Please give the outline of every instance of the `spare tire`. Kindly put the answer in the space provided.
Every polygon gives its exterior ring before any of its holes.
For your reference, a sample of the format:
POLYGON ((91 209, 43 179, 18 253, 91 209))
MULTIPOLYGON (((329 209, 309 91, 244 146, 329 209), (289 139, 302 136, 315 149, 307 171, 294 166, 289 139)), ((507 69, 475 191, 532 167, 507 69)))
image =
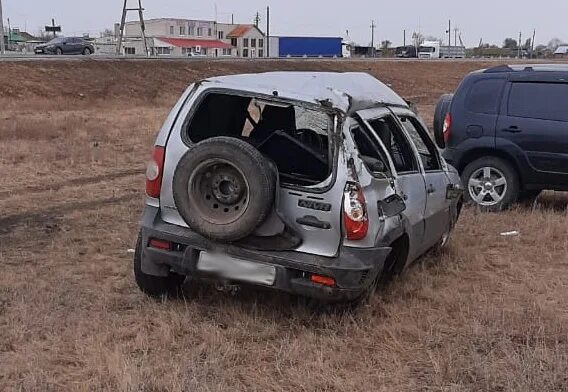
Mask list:
POLYGON ((433 126, 434 134, 436 143, 441 149, 446 148, 443 133, 443 126, 446 115, 449 110, 451 102, 455 94, 446 94, 442 95, 438 102, 435 110, 433 126))
POLYGON ((191 229, 209 239, 231 242, 240 240, 252 234, 264 221, 272 211, 275 196, 276 176, 272 168, 259 151, 243 140, 227 137, 216 137, 201 142, 192 146, 181 159, 174 174, 173 185, 173 196, 179 213, 191 229))

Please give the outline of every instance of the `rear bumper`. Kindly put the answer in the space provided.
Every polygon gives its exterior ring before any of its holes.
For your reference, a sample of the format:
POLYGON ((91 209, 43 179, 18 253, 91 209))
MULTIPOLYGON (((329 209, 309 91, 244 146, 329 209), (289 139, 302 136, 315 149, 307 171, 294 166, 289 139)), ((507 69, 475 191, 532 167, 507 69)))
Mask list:
MULTIPOLYGON (((239 259, 258 263, 275 267, 276 273, 274 284, 267 287, 299 295, 330 301, 339 301, 355 299, 365 292, 382 270, 386 259, 392 248, 386 247, 363 249, 341 247, 337 257, 325 257, 291 251, 278 252, 262 251, 246 249, 229 244, 223 244, 211 241, 186 228, 168 224, 162 221, 158 208, 146 205, 141 226, 142 248, 140 253, 142 257, 142 271, 148 275, 166 276, 170 270, 194 278, 219 279, 197 269, 200 252, 215 252, 239 259), (333 288, 311 282, 309 278, 312 273, 335 279, 336 284, 333 288), (165 240, 175 244, 172 251, 159 250, 148 246, 150 239, 165 240)), ((236 280, 230 283, 241 283, 236 280)))

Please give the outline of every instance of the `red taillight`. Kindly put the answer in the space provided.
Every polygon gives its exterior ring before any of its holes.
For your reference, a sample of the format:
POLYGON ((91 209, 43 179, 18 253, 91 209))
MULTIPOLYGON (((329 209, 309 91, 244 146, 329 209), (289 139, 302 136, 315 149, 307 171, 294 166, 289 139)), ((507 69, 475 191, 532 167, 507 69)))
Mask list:
POLYGON ((314 283, 326 286, 333 287, 336 285, 335 279, 328 277, 323 276, 314 274, 313 273, 310 277, 310 281, 314 283))
POLYGON ((171 242, 163 240, 155 239, 154 238, 149 240, 149 247, 161 250, 165 250, 170 251, 173 247, 171 242))
POLYGON ((447 113, 444 120, 443 127, 443 137, 446 144, 449 141, 451 134, 452 119, 450 113, 447 113))
POLYGON ((147 179, 146 184, 146 194, 150 197, 155 198, 159 198, 161 189, 162 181, 163 169, 164 163, 165 151, 164 147, 159 146, 155 146, 152 152, 151 158, 147 165, 146 176, 147 179))
POLYGON ((367 212, 365 197, 361 188, 358 184, 348 183, 344 192, 344 206, 343 217, 346 235, 346 239, 354 241, 364 239, 368 233, 369 223, 367 212))

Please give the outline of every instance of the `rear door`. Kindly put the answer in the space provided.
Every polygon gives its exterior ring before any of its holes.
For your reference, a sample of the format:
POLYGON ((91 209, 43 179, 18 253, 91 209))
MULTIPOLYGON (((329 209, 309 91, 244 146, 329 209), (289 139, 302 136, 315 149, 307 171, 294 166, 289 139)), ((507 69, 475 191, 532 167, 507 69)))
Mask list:
POLYGON ((549 82, 551 83, 514 81, 510 85, 506 102, 503 112, 499 119, 497 129, 498 147, 506 147, 511 143, 524 153, 536 175, 532 182, 545 184, 568 185, 568 83, 549 82))
POLYGON ((499 105, 504 87, 506 83, 506 77, 499 75, 489 75, 481 74, 481 76, 472 76, 469 89, 464 90, 464 93, 459 93, 454 96, 451 107, 452 121, 452 127, 453 131, 450 140, 450 146, 456 146, 466 139, 480 139, 475 144, 481 144, 486 147, 491 148, 495 147, 495 128, 497 120, 499 105))
POLYGON ((405 131, 415 147, 416 152, 419 157, 421 166, 424 172, 427 197, 426 207, 424 212, 425 224, 425 231, 424 242, 430 246, 435 245, 450 227, 450 213, 451 201, 446 197, 449 182, 449 178, 443 168, 439 153, 428 133, 427 129, 423 123, 410 111, 405 109, 394 109, 393 111, 397 116, 401 122, 405 131))
POLYGON ((425 181, 412 147, 401 128, 399 123, 388 109, 383 108, 363 111, 358 113, 369 128, 373 131, 376 138, 389 158, 395 179, 397 191, 404 199, 407 207, 404 213, 410 226, 409 238, 410 242, 409 260, 414 259, 426 249, 424 245, 425 225, 424 214, 427 199, 425 181))

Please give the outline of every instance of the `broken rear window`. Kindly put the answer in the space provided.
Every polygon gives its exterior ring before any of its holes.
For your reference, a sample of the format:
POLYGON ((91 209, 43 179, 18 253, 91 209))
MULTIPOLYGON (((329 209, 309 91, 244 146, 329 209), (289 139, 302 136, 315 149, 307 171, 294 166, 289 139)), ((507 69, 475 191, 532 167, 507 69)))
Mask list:
POLYGON ((214 137, 222 136, 239 138, 246 141, 255 147, 267 158, 273 161, 278 168, 281 182, 294 185, 307 186, 317 185, 328 179, 332 171, 332 151, 330 147, 329 139, 333 126, 333 117, 328 113, 282 102, 228 94, 210 93, 202 100, 188 125, 187 136, 191 142, 196 143, 214 137))

